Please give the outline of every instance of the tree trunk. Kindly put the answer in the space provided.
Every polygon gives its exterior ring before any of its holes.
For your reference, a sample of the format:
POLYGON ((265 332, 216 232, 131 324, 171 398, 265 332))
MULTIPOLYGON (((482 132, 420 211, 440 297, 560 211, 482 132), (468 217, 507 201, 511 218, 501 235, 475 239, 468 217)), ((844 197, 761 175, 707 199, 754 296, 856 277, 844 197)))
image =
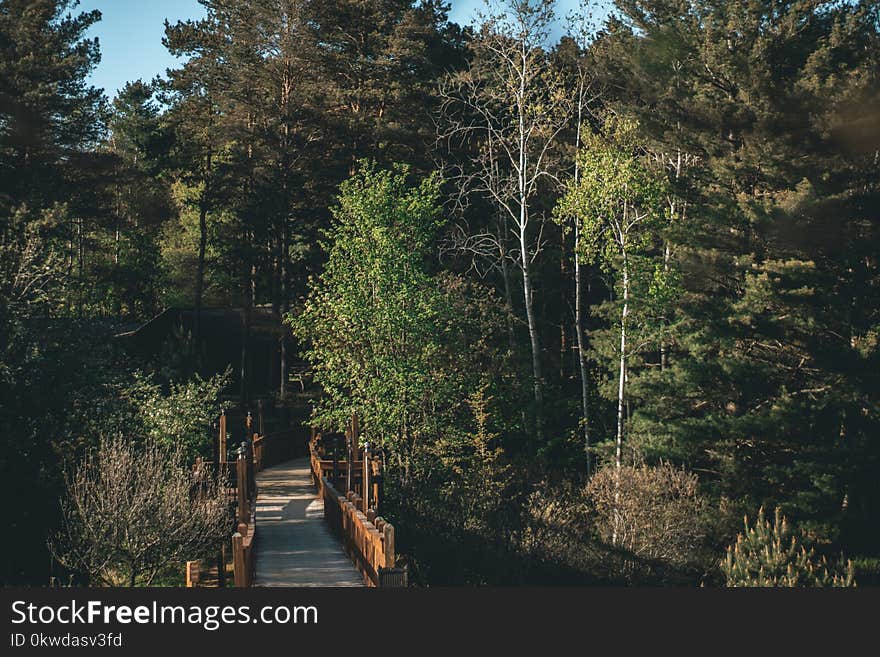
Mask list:
POLYGON ((201 340, 201 321, 203 298, 207 233, 206 223, 207 221, 207 200, 203 198, 200 203, 199 212, 199 242, 197 264, 195 295, 195 309, 193 341, 197 360, 199 359, 201 340))
POLYGON ((81 216, 77 221, 77 226, 78 244, 77 249, 78 253, 77 257, 78 267, 77 295, 78 301, 78 317, 83 318, 84 292, 84 265, 85 255, 84 232, 84 220, 81 216))
POLYGON ((279 394, 281 401, 285 397, 287 386, 287 374, 288 358, 287 353, 288 343, 287 330, 283 320, 289 309, 288 298, 289 294, 288 285, 288 243, 287 216, 282 219, 281 238, 281 271, 280 275, 281 303, 281 311, 280 315, 281 321, 280 358, 280 371, 279 394))
POLYGON ((628 303, 629 293, 628 263, 624 253, 623 270, 623 306, 621 314, 620 337, 619 374, 617 420, 617 433, 615 463, 616 468, 620 469, 622 462, 622 446, 624 431, 625 390, 626 374, 626 350, 628 303))
MULTIPOLYGON (((664 242, 663 262, 664 276, 668 276, 671 257, 671 249, 670 242, 667 238, 664 242)), ((665 337, 661 337, 660 346, 660 351, 661 371, 665 371, 668 366, 668 351, 665 337)), ((681 175, 682 169, 682 154, 680 149, 678 149, 675 165, 674 174, 675 181, 678 181, 681 175)), ((670 220, 675 221, 678 206, 676 197, 673 195, 670 200, 670 220)), ((668 325, 665 316, 662 322, 664 326, 668 325)))
POLYGON ((542 409, 543 405, 540 342, 536 318, 533 305, 529 261, 525 230, 525 223, 521 223, 520 232, 520 242, 522 265, 524 299, 530 342, 532 358, 533 382, 534 399, 536 406, 536 429, 539 440, 543 440, 543 426, 542 409))
POLYGON ((254 303, 255 281, 255 267, 251 262, 246 269, 247 273, 244 281, 243 290, 242 332, 240 369, 241 383, 241 400, 243 411, 248 406, 250 390, 248 383, 248 374, 250 369, 248 365, 249 351, 249 335, 251 323, 251 314, 254 303))
POLYGON ((621 314, 618 399, 617 418, 617 429, 615 462, 614 522, 612 536, 612 545, 617 545, 620 521, 619 499, 620 493, 620 472, 622 465, 622 448, 624 425, 625 392, 626 372, 626 344, 629 289, 628 264, 625 250, 623 256, 623 306, 621 314))
POLYGON ((504 290, 504 295, 507 313, 506 323, 507 323, 509 346, 511 353, 516 353, 516 336, 514 322, 514 316, 513 301, 510 277, 510 272, 507 254, 505 246, 508 226, 506 218, 499 222, 501 230, 498 232, 501 236, 500 258, 501 268, 504 290))
POLYGON ((532 357, 534 399, 536 407, 536 433, 539 441, 543 443, 543 406, 540 340, 533 304, 530 271, 530 258, 527 238, 528 218, 528 185, 527 181, 528 161, 528 138, 525 126, 526 70, 527 52, 523 42, 521 53, 522 65, 517 103, 518 107, 519 137, 519 161, 518 174, 519 218, 518 225, 523 282, 524 304, 527 320, 532 357))
POLYGON ((201 195, 199 206, 199 243, 196 280, 194 331, 193 339, 197 369, 201 371, 201 326, 204 286, 205 260, 207 236, 207 219, 209 200, 209 183, 208 178, 211 172, 212 162, 212 154, 210 150, 206 153, 205 164, 205 173, 204 188, 201 195))
MULTIPOLYGON (((582 304, 582 293, 581 266, 578 254, 576 250, 574 271, 575 283, 575 329, 577 344, 579 372, 581 385, 582 419, 585 452, 587 461, 587 475, 590 475, 592 468, 590 446, 589 384, 588 373, 585 354, 585 340, 583 327, 582 304)), ((576 225, 575 230, 575 242, 577 250, 579 236, 579 232, 576 225)))
MULTIPOLYGON (((559 345, 559 380, 564 381, 566 377, 567 357, 569 350, 569 338, 567 328, 566 314, 561 312, 560 322, 559 345)), ((567 275, 566 246, 565 231, 560 231, 560 281, 566 280, 567 275)), ((563 292, 563 299, 566 297, 563 292)))
MULTIPOLYGON (((660 344, 660 359, 661 371, 665 371, 668 366, 668 358, 666 342, 664 337, 661 337, 660 344)), ((670 246, 668 240, 664 244, 664 251, 663 262, 664 276, 668 276, 670 256, 670 246)), ((665 317, 662 323, 665 327, 666 324, 665 317)), ((674 212, 674 203, 671 210, 674 212)))
MULTIPOLYGON (((577 344, 579 373, 581 385, 582 420, 585 452, 587 461, 586 466, 588 477, 591 473, 592 468, 590 448, 589 380, 585 352, 585 341, 582 310, 583 300, 583 285, 579 253, 580 245, 580 238, 579 219, 574 217, 574 268, 575 290, 575 331, 577 344)), ((580 147, 581 137, 582 106, 579 101, 578 108, 575 151, 575 165, 574 176, 575 186, 579 181, 579 175, 580 169, 577 157, 580 147)))

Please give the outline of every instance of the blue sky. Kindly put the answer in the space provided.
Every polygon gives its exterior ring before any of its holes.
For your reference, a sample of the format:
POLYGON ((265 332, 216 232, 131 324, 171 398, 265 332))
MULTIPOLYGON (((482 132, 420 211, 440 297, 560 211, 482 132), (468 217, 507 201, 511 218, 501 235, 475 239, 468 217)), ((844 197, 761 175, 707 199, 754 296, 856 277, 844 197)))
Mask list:
MULTIPOLYGON (((89 37, 98 36, 101 45, 102 59, 92 76, 92 82, 112 97, 127 81, 138 79, 150 80, 157 75, 163 75, 166 69, 175 65, 175 59, 166 51, 161 42, 164 32, 164 22, 167 18, 171 22, 204 16, 203 7, 195 0, 82 0, 76 11, 97 9, 102 12, 102 20, 90 29, 89 37)), ((482 0, 452 0, 451 19, 460 23, 470 23, 475 9, 483 5, 482 0)), ((562 18, 577 5, 577 0, 557 0, 557 12, 562 18)))

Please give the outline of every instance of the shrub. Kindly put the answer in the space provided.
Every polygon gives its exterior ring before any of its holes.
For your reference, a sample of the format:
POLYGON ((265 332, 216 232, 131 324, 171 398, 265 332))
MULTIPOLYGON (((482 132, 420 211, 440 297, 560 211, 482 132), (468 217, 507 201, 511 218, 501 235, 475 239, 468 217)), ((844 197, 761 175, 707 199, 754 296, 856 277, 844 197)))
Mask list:
POLYGON ((641 465, 620 467, 608 466, 596 473, 587 486, 586 493, 594 514, 594 528, 602 540, 615 547, 624 549, 641 560, 663 562, 675 567, 683 567, 692 563, 702 544, 705 533, 704 517, 706 506, 698 491, 698 480, 696 475, 668 464, 656 466, 641 465))
POLYGON ((735 543, 727 548, 726 556, 720 563, 729 587, 844 587, 855 586, 852 563, 847 561, 843 570, 830 567, 824 557, 818 558, 813 549, 805 547, 803 533, 794 531, 777 506, 772 523, 766 519, 763 508, 759 510, 755 525, 750 527, 748 517, 744 517, 744 532, 738 535, 735 543))
POLYGON ((66 477, 66 497, 62 502, 63 528, 50 547, 57 560, 66 568, 87 574, 93 584, 120 586, 150 585, 163 570, 184 560, 204 556, 222 540, 229 527, 227 505, 215 481, 204 475, 197 477, 186 467, 179 447, 171 448, 152 440, 139 448, 122 437, 102 438, 98 449, 88 453, 66 477))

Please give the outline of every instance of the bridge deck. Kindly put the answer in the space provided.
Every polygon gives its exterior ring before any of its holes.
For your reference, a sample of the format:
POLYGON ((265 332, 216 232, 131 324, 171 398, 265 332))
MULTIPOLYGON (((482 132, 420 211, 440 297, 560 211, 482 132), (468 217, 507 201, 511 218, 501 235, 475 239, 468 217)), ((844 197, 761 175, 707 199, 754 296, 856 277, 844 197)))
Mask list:
POLYGON ((258 536, 256 548, 256 567, 255 586, 276 586, 347 587, 364 586, 363 579, 323 521, 323 500, 316 497, 312 483, 308 458, 300 458, 266 469, 256 475, 259 494, 256 505, 258 536))

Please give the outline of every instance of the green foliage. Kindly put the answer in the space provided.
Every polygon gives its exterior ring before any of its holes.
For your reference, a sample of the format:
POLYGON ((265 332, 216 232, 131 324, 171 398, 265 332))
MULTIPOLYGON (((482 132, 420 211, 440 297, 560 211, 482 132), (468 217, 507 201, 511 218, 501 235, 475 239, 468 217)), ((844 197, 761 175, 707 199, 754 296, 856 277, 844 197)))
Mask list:
MULTIPOLYGON (((97 40, 84 38, 87 31, 101 16, 97 10, 82 13, 69 11, 78 4, 70 0, 5 0, 0 15, 0 110, 0 171, 0 229, 6 229, 6 219, 14 208, 24 203, 35 209, 50 208, 54 203, 70 200, 71 194, 78 200, 89 191, 75 188, 78 172, 71 169, 71 155, 77 155, 97 142, 103 128, 102 93, 87 83, 87 76, 100 59, 97 40)), ((88 166, 88 158, 80 159, 77 164, 88 166)))
POLYGON ((136 377, 121 393, 121 397, 136 410, 135 424, 130 428, 128 435, 140 435, 169 447, 178 447, 186 459, 193 461, 196 456, 210 457, 213 440, 212 428, 217 419, 219 394, 230 382, 231 372, 227 372, 204 379, 196 374, 192 380, 184 382, 171 382, 169 392, 164 395, 161 387, 147 379, 136 377))
POLYGON ((507 543, 505 527, 509 527, 510 499, 505 493, 513 476, 501 449, 501 438, 490 428, 496 425, 492 390, 504 393, 506 406, 517 387, 504 372, 504 316, 496 299, 482 288, 447 272, 433 274, 430 268, 430 249, 442 217, 438 204, 440 179, 434 175, 413 186, 407 183, 407 167, 384 170, 363 162, 360 171, 342 185, 333 223, 322 244, 329 254, 323 274, 314 281, 302 311, 289 319, 296 336, 308 345, 305 353, 324 392, 314 410, 315 421, 332 428, 343 428, 355 410, 358 414, 364 438, 383 451, 386 466, 384 514, 393 518, 401 533, 410 535, 411 556, 444 573, 451 563, 446 559, 436 565, 429 531, 441 531, 471 546, 475 561, 459 570, 452 581, 482 581, 486 571, 480 566, 507 543))
POLYGON ((402 165, 386 171, 364 161, 358 173, 341 186, 338 206, 334 210, 334 221, 322 244, 329 254, 323 274, 313 281, 310 294, 301 312, 289 320, 296 336, 310 344, 305 354, 315 368, 315 377, 325 392, 315 410, 315 419, 326 426, 342 428, 354 410, 359 413, 367 438, 407 460, 414 442, 429 438, 447 415, 462 406, 480 372, 477 363, 485 349, 471 349, 489 336, 473 329, 493 316, 477 316, 460 296, 463 288, 450 278, 433 276, 427 267, 432 239, 442 220, 438 203, 440 178, 434 174, 413 187, 406 183, 408 169, 402 165))
POLYGON ((872 123, 869 112, 880 91, 872 71, 880 60, 876 3, 686 3, 672 6, 664 0, 627 0, 593 49, 605 81, 624 82, 608 101, 621 114, 638 120, 646 147, 673 172, 673 190, 681 212, 668 232, 673 267, 680 273, 682 294, 666 314, 666 367, 645 368, 632 382, 632 436, 651 458, 672 458, 712 474, 702 481, 715 500, 727 499, 740 509, 782 505, 801 523, 874 554, 878 525, 864 510, 877 507, 877 488, 868 483, 880 457, 877 440, 876 350, 858 351, 870 342, 877 319, 878 270, 872 258, 879 242, 874 218, 880 198, 875 165, 866 152, 876 150, 876 139, 866 137, 865 149, 853 143, 851 126, 872 123))
POLYGON ((818 558, 812 546, 808 549, 804 544, 803 534, 794 531, 787 519, 783 516, 780 508, 776 508, 772 522, 765 518, 763 507, 759 510, 754 526, 750 526, 748 518, 744 518, 744 532, 738 535, 735 543, 727 548, 726 556, 720 564, 729 587, 848 587, 855 586, 852 562, 847 561, 845 567, 839 569, 830 567, 824 557, 818 558))
MULTIPOLYGON (((608 278, 616 296, 606 303, 596 304, 595 315, 605 321, 590 332, 591 355, 604 369, 597 390, 608 399, 617 399, 620 415, 628 398, 627 386, 638 363, 633 361, 638 354, 660 345, 664 331, 664 308, 676 297, 675 269, 669 265, 662 242, 667 227, 673 219, 667 205, 669 191, 664 172, 653 166, 641 143, 638 123, 609 112, 599 133, 583 128, 583 146, 577 155, 580 177, 572 183, 553 211, 559 221, 571 216, 578 224, 580 254, 588 264, 596 264, 608 278)), ((618 421, 617 438, 621 445, 624 432, 622 418, 618 421)))
POLYGON ((316 368, 315 375, 326 393, 315 413, 318 422, 341 428, 356 409, 375 442, 392 444, 409 441, 425 419, 425 402, 430 402, 436 391, 431 363, 440 347, 437 330, 442 299, 425 268, 427 250, 439 222, 439 178, 433 175, 414 188, 407 186, 405 166, 383 171, 368 163, 362 163, 359 172, 340 187, 339 205, 334 209, 334 221, 322 244, 329 256, 322 276, 315 280, 302 312, 292 322, 295 335, 311 343, 306 355, 316 368))
MULTIPOLYGON (((161 298, 167 307, 186 307, 192 305, 195 298, 200 235, 199 216, 199 206, 203 194, 204 183, 189 185, 180 179, 171 184, 170 194, 177 212, 173 219, 164 224, 158 243, 160 256, 161 283, 160 288, 161 298)), ((235 289, 241 280, 235 269, 240 266, 238 244, 229 237, 235 234, 239 227, 234 211, 227 209, 217 209, 206 229, 205 265, 203 302, 206 307, 220 307, 233 306, 238 303, 239 292, 235 289)))
MULTIPOLYGON (((222 377, 189 378, 209 346, 201 326, 180 328, 181 353, 162 353, 160 371, 134 374, 112 338, 167 305, 241 307, 243 334, 251 330, 249 310, 264 305, 289 321, 301 345, 282 334, 278 357, 289 368, 310 360, 322 393, 314 417, 328 428, 343 426, 353 409, 386 460, 388 508, 428 575, 447 582, 526 581, 552 561, 560 581, 634 581, 633 556, 677 569, 705 557, 684 546, 713 541, 708 569, 736 532, 728 518, 759 507, 783 507, 804 531, 854 555, 860 582, 877 577, 880 446, 880 289, 876 110, 880 93, 880 5, 870 0, 792 3, 624 0, 591 42, 580 32, 552 47, 547 41, 553 2, 491 2, 479 31, 450 24, 442 1, 204 0, 205 18, 167 26, 164 43, 181 62, 163 81, 131 82, 109 103, 87 82, 100 48, 86 33, 101 15, 66 0, 0 0, 0 429, 5 437, 0 455, 6 499, 30 491, 8 528, 22 538, 4 563, 3 582, 44 583, 46 528, 57 526, 62 463, 90 449, 99 436, 126 436, 203 455, 222 377), (627 550, 604 546, 584 494, 583 395, 598 460, 613 458, 607 442, 621 414, 629 451, 645 456, 647 470, 633 470, 632 516, 647 527, 670 499, 655 480, 657 462, 702 474, 675 503, 708 500, 718 521, 710 538, 664 545, 650 526, 627 550), (572 323, 578 313, 586 332, 585 391, 572 323), (572 225, 577 226, 581 306, 574 310, 572 225), (559 195, 578 138, 577 181, 559 195), (433 145, 440 106, 448 123, 442 150, 433 145), (515 59, 504 59, 523 34, 532 35, 515 59), (524 215, 531 225, 518 236, 509 232, 524 215), (540 414, 541 441, 525 429, 540 414), (463 548, 453 556, 433 530, 463 548), (531 145, 522 161, 515 146, 524 136, 531 145), (439 166, 460 178, 427 175, 439 166), (530 406, 529 370, 538 384, 530 406), (542 220, 553 207, 557 223, 542 220)), ((783 539, 776 554, 784 580, 790 560, 800 581, 826 578, 821 567, 783 539)), ((244 344, 240 365, 245 380, 267 364, 244 344)), ((652 564, 649 581, 676 581, 652 564)))
POLYGON ((452 584, 483 584, 512 581, 505 568, 514 567, 509 560, 515 555, 511 529, 515 526, 519 497, 515 467, 501 446, 502 436, 497 432, 499 409, 485 382, 466 398, 467 416, 459 419, 456 424, 438 428, 433 440, 421 442, 414 451, 411 479, 390 489, 384 513, 391 514, 402 535, 406 533, 407 559, 416 581, 452 584), (460 548, 453 555, 443 547, 452 542, 460 548), (446 540, 437 542, 438 535, 446 540))
POLYGON ((506 496, 511 483, 512 470, 499 443, 499 435, 490 430, 492 396, 487 394, 488 384, 484 384, 466 399, 473 417, 474 430, 461 435, 443 436, 430 446, 423 457, 433 461, 432 468, 440 477, 440 481, 419 481, 418 486, 435 486, 440 499, 431 503, 453 517, 445 519, 449 524, 465 532, 482 534, 496 540, 501 529, 507 504, 506 496))
POLYGON ((640 153, 638 125, 631 121, 608 114, 601 135, 584 130, 584 144, 578 155, 581 176, 577 183, 572 185, 555 210, 558 217, 573 216, 579 221, 582 238, 581 242, 586 262, 598 262, 604 270, 610 272, 619 268, 621 258, 643 254, 656 244, 664 218, 664 203, 666 190, 662 176, 648 167, 640 153))

